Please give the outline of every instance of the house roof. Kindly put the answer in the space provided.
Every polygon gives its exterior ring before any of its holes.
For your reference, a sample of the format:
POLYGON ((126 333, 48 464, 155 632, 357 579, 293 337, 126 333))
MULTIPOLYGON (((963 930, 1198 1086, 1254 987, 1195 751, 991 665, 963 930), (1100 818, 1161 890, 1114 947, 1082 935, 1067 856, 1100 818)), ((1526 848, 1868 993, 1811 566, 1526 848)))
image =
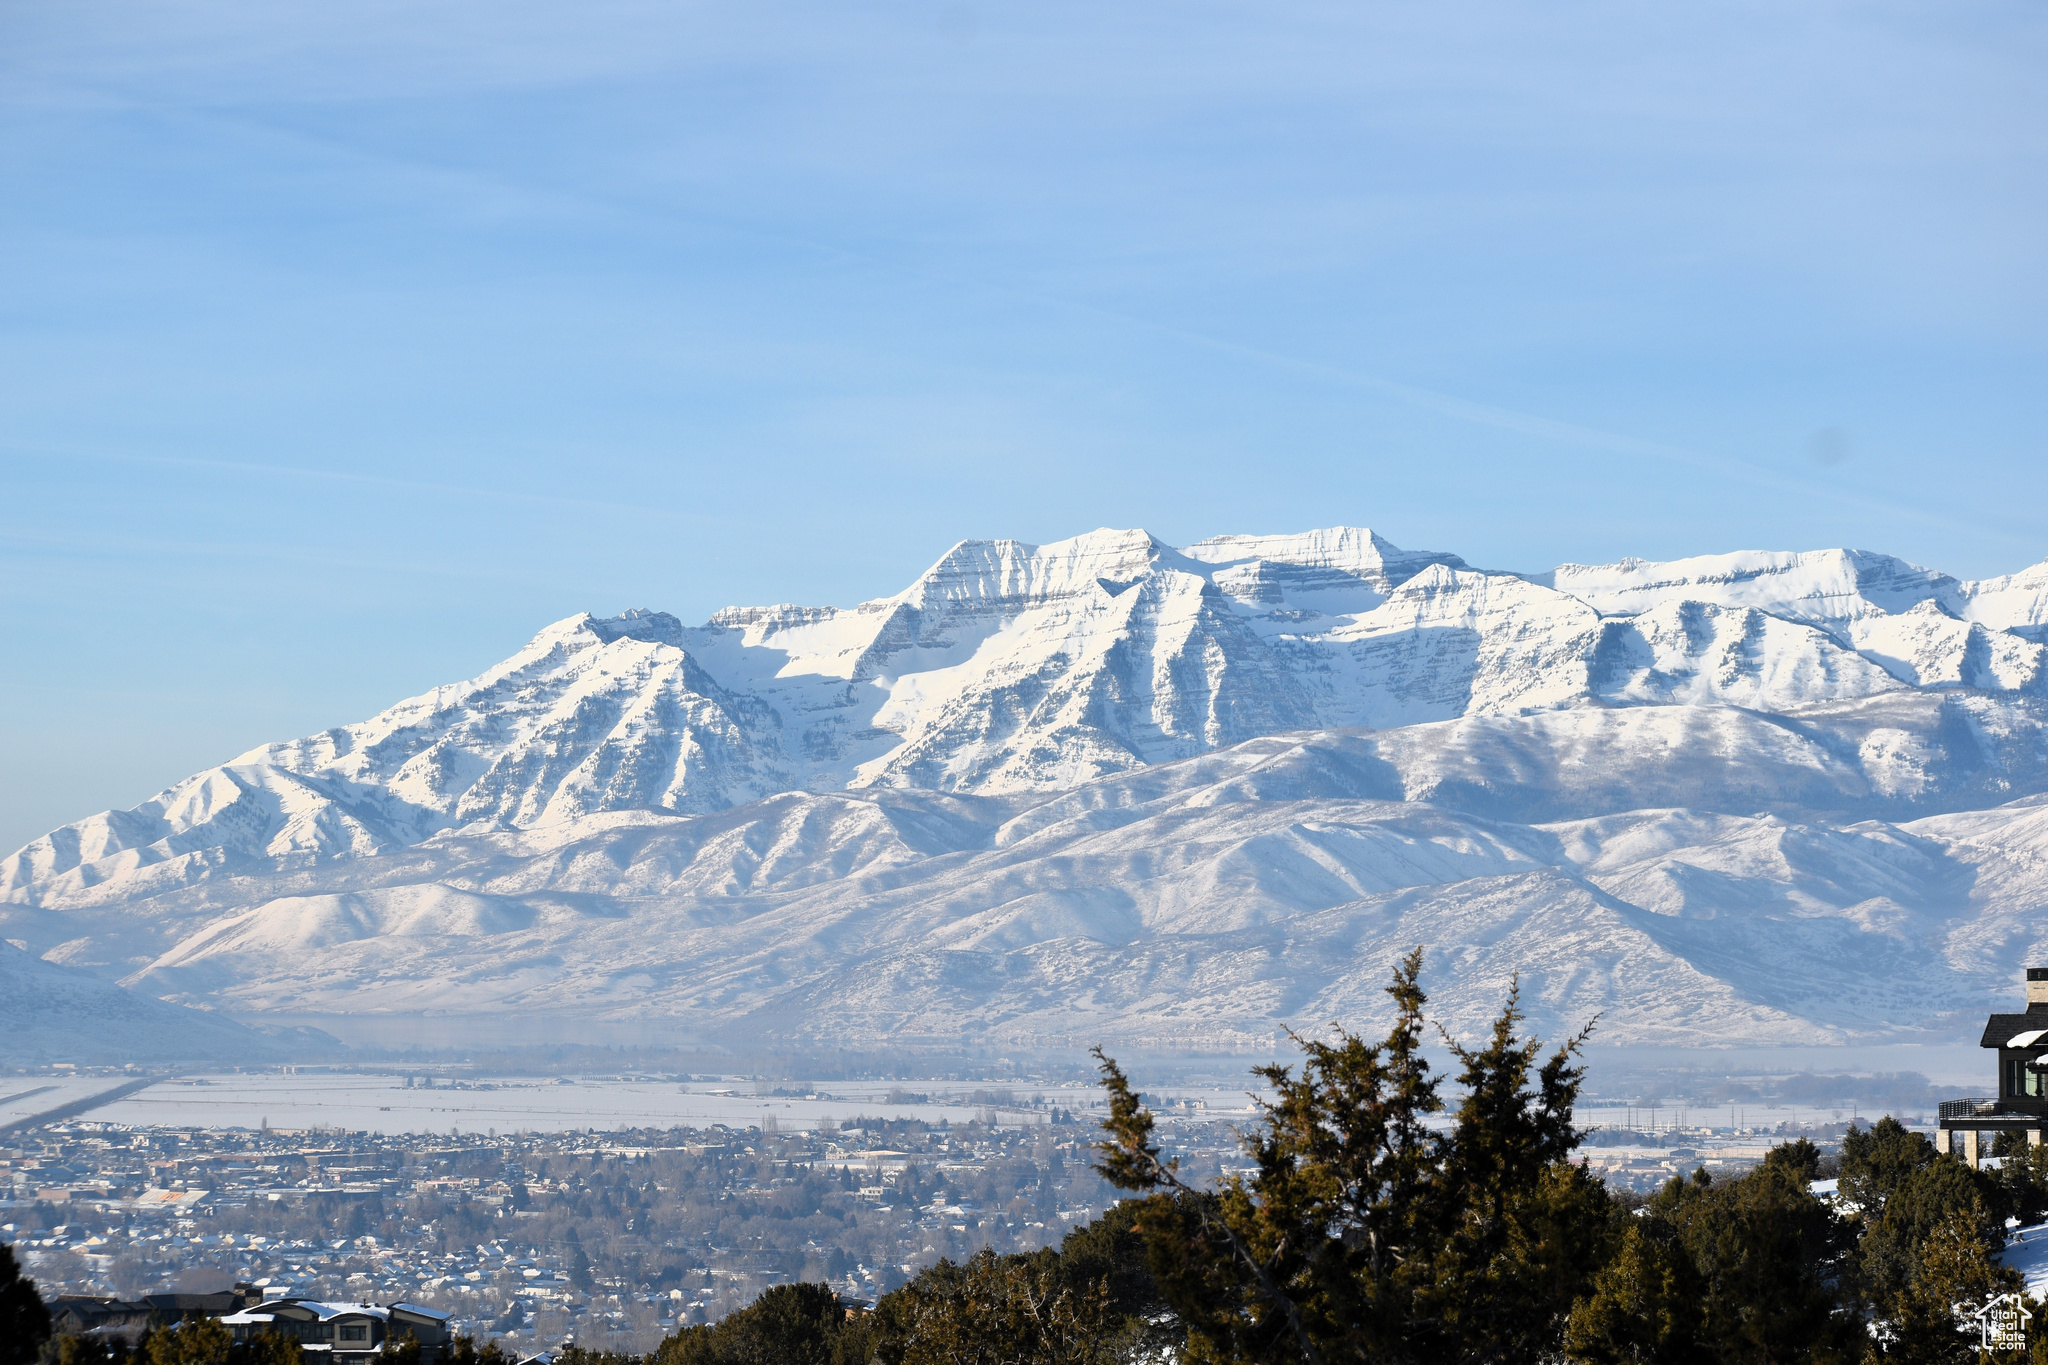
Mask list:
POLYGON ((146 1319, 155 1313, 150 1304, 140 1301, 128 1301, 98 1296, 68 1296, 60 1296, 49 1305, 52 1314, 59 1317, 67 1317, 83 1322, 104 1322, 115 1318, 132 1319, 146 1319))
POLYGON ((2038 1047, 2048 1048, 2048 1042, 2041 1041, 2044 1031, 2048 1031, 2048 1003, 2032 1005, 2025 1013, 1996 1013, 1989 1016, 1980 1044, 1984 1048, 2017 1047, 2021 1048, 2038 1047))
POLYGON ((342 1303, 295 1299, 282 1299, 265 1302, 252 1311, 275 1313, 280 1310, 299 1309, 311 1313, 316 1321, 327 1321, 341 1316, 358 1315, 388 1320, 389 1310, 382 1306, 357 1303, 342 1303))

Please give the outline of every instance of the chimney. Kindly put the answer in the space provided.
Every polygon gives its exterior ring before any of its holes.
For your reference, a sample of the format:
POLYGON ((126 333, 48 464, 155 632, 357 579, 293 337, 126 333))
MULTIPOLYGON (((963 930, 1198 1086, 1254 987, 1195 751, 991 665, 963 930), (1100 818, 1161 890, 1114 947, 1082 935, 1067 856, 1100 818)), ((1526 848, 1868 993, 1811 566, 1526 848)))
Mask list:
POLYGON ((2048 967, 2030 967, 2025 969, 2026 983, 2026 999, 2030 1010, 2038 1006, 2048 1007, 2048 967))

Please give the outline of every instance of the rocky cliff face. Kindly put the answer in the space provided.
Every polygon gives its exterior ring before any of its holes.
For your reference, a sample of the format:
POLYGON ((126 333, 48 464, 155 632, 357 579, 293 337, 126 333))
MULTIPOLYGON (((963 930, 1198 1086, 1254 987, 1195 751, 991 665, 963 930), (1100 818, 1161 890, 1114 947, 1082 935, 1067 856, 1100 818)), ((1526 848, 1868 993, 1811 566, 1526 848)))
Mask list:
MULTIPOLYGON (((1926 819, 2048 792, 2048 566, 1974 584, 1867 552, 1752 553, 1508 575, 1345 528, 1286 536, 1220 537, 1176 550, 1139 531, 1101 531, 1052 545, 963 541, 899 595, 854 607, 733 607, 694 627, 652 610, 556 622, 501 665, 357 723, 249 752, 130 809, 53 830, 0 865, 0 917, 38 952, 182 998, 304 1009, 316 988, 251 967, 287 945, 414 944, 433 998, 524 1009, 539 977, 472 992, 446 990, 453 964, 580 923, 564 894, 659 907, 664 963, 644 987, 592 997, 711 1020, 773 1013, 800 1028, 857 998, 910 1001, 890 953, 968 952, 1001 966, 976 1017, 1025 1018, 1019 983, 1051 970, 1134 1029, 1180 1016, 1166 968, 1132 966, 1134 948, 1169 933, 1184 974, 1251 960, 1216 936, 1315 919, 1321 952, 1350 953, 1371 899, 1425 886, 1435 906, 1421 939, 1454 943, 1482 929, 1444 897, 1638 933, 1608 979, 1624 995, 1631 952, 1682 960, 1763 1036, 1821 1036, 1848 1024, 1732 975, 1730 941, 1778 943, 1755 925, 1799 919, 1804 873, 1734 852, 1652 873, 1614 851, 1678 820, 1779 821, 1710 842, 1753 849, 1765 828, 1849 829, 1877 819, 1911 850, 1952 837, 1926 819), (1089 885, 1041 885, 1043 868, 999 896, 987 858, 1074 860, 1117 806, 1144 807, 1159 781, 1248 831, 1225 874, 1192 853, 1182 824, 1135 822, 1089 885), (879 938, 832 928, 831 941, 867 946, 797 996, 745 985, 757 951, 791 962, 843 915, 860 922, 916 884, 922 909, 879 938), (1464 864, 1386 840, 1383 807, 1458 823, 1448 845, 1513 849, 1528 865, 1464 864), (726 1006, 657 983, 726 961, 726 1006), (1739 903, 1745 928, 1683 929, 1664 922, 1722 924, 1739 903), (1120 996, 1108 983, 1136 970, 1151 986, 1120 996), (1254 757, 1276 742, 1297 756, 1280 769, 1254 757)), ((1975 854, 1944 844, 1897 910, 1820 897, 1888 970, 1940 960, 1966 996, 1976 983, 1980 915, 2011 918, 1955 890, 1975 854)), ((1262 997, 1245 979, 1231 1013, 1200 1024, 1249 1037, 1310 997, 1262 997)), ((638 933, 595 941, 589 967, 646 957, 638 933)), ((373 994, 331 1007, 412 1008, 373 994)), ((982 987, 929 985, 956 1004, 982 987)))

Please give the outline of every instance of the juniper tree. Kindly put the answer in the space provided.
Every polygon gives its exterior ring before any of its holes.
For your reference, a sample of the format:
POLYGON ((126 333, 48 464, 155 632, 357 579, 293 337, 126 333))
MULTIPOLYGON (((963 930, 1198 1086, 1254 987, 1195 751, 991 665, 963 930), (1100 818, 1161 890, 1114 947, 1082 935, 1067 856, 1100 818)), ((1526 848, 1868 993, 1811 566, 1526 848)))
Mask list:
POLYGON ((1910 1131, 1888 1114, 1869 1128, 1852 1127, 1844 1138, 1840 1158, 1839 1190, 1845 1199, 1861 1210, 1866 1221, 1873 1223, 1881 1216, 1893 1192, 1912 1175, 1935 1160, 1937 1152, 1926 1136, 1910 1131))
POLYGON ((1113 1059, 1096 1050, 1111 1106, 1099 1169, 1114 1185, 1147 1195, 1138 1214, 1162 1293, 1186 1325, 1190 1360, 1264 1362, 1510 1361, 1555 1356, 1569 1309, 1614 1236, 1604 1186, 1568 1162, 1576 1139, 1570 1115, 1583 1072, 1576 1059, 1589 1033, 1583 1030, 1538 1066, 1541 1045, 1517 1032, 1522 1018, 1514 987, 1483 1048, 1453 1046, 1466 1093, 1449 1133, 1437 1134, 1426 1121, 1444 1107, 1422 1047, 1426 1022, 1419 947, 1399 964, 1387 989, 1397 1016, 1387 1037, 1375 1044, 1341 1028, 1331 1043, 1295 1037, 1304 1054, 1299 1071, 1278 1064, 1258 1069, 1274 1093, 1261 1104, 1263 1127, 1245 1139, 1255 1169, 1208 1191, 1191 1186, 1154 1140, 1154 1121, 1113 1059))
POLYGON ((1669 1227, 1653 1220, 1630 1219, 1613 1257, 1594 1275, 1589 1296, 1576 1303, 1567 1324, 1563 1349, 1568 1360, 1584 1365, 1709 1365, 1715 1358, 1702 1341, 1701 1281, 1690 1257, 1669 1227))
POLYGON ((457 1334, 451 1340, 443 1356, 446 1365, 513 1365, 515 1358, 504 1351, 495 1340, 487 1340, 480 1345, 473 1337, 466 1334, 457 1334))
POLYGON ((1063 1282, 1056 1251, 1000 1257, 985 1247, 961 1266, 942 1261, 887 1297, 878 1308, 882 1339, 876 1359, 889 1365, 1115 1365, 1118 1345, 1107 1277, 1076 1285, 1063 1282))
POLYGON ((1981 1201, 1972 1195, 1967 1204, 1950 1210, 1916 1246, 1916 1274, 1886 1302, 1886 1320, 1880 1336, 1886 1365, 1977 1365, 1981 1338, 1969 1333, 1969 1313, 1996 1295, 2022 1291, 2025 1283, 2019 1273, 1992 1260, 1982 1228, 1986 1218, 1981 1201))
POLYGON ((1566 1333, 1566 1354, 1572 1361, 1683 1365, 1706 1361, 1761 1365, 1862 1361, 1872 1353, 1852 1284, 1852 1231, 1808 1187, 1820 1163, 1819 1151, 1803 1139, 1774 1149, 1759 1167, 1739 1179, 1716 1182, 1702 1167, 1688 1178, 1676 1177, 1631 1216, 1619 1252, 1594 1278, 1593 1293, 1575 1304, 1566 1333))
POLYGON ((137 1354, 146 1365, 228 1365, 232 1344, 231 1335, 226 1327, 213 1317, 196 1319, 154 1329, 141 1338, 137 1354))
POLYGON ((26 1365, 37 1358, 51 1330, 50 1317, 33 1281, 20 1274, 12 1246, 0 1243, 0 1365, 26 1365))
POLYGON ((1604 1183, 1569 1160, 1579 1140, 1572 1113, 1584 1071, 1576 1059, 1591 1032, 1590 1024, 1537 1066, 1542 1044, 1516 1032, 1522 1020, 1517 987, 1513 986, 1484 1048, 1470 1050, 1445 1036, 1462 1069, 1458 1078, 1466 1093, 1443 1151, 1446 1233, 1418 1299, 1419 1318, 1438 1332, 1439 1359, 1496 1362, 1545 1359, 1553 1356, 1573 1304, 1612 1241, 1610 1203, 1604 1183))
POLYGON ((665 1340, 649 1358, 649 1365, 866 1365, 874 1353, 871 1314, 847 1312, 827 1285, 800 1283, 771 1286, 749 1305, 711 1326, 692 1326, 665 1340))
MULTIPOLYGON (((259 1333, 233 1353, 234 1365, 303 1365, 305 1354, 299 1340, 287 1332, 274 1328, 259 1333)), ((417 1360, 417 1343, 415 1342, 415 1361, 417 1360)))

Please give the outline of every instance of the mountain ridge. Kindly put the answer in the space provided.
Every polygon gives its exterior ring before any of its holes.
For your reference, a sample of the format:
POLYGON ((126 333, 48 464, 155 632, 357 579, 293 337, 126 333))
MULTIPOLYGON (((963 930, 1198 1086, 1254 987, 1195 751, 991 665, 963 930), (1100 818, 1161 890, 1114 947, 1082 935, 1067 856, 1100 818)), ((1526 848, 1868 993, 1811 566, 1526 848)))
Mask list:
MULTIPOLYGON (((697 627, 656 609, 563 618, 478 676, 403 700, 368 720, 248 751, 134 807, 61 826, 0 863, 0 920, 42 955, 184 1002, 283 1014, 321 992, 245 962, 374 942, 414 963, 422 991, 362 986, 356 1006, 645 1010, 737 1028, 843 1031, 917 973, 920 952, 967 974, 894 999, 903 1020, 987 988, 973 1027, 1044 1037, 1062 979, 1127 1036, 1264 1037, 1312 999, 1375 1006, 1346 964, 1394 952, 1359 926, 1437 924, 1459 983, 1496 977, 1481 931, 1571 974, 1535 929, 1586 945, 1607 984, 1535 993, 1539 1008, 1632 1008, 1641 1039, 1675 1037, 1653 1018, 1721 1014, 1754 1040, 1914 1035, 1995 977, 1985 953, 2033 933, 2016 902, 2037 890, 2004 840, 2032 838, 2027 818, 1990 822, 1976 842, 1920 826, 2048 793, 2048 564, 1972 583, 1869 551, 1755 552, 1511 574, 1343 527, 1288 536, 1217 536, 1177 549, 1142 531, 1101 530, 1050 545, 963 540, 900 593, 849 607, 726 607, 697 627), (1743 827, 1823 830, 1853 850, 1935 848, 1934 861, 1890 892, 1857 894, 1714 836, 1712 856, 1609 876, 1602 847, 1677 826, 1671 813, 1743 827), (1927 1005, 1866 1028, 1778 981, 1784 964, 1739 943, 1798 945, 1926 978, 1927 1005), (1180 886, 1185 819, 1144 816, 1093 885, 1054 872, 1117 834, 1118 819, 1191 782, 1184 797, 1245 828, 1280 819, 1228 865, 1180 886), (1452 845, 1553 849, 1531 864, 1442 880, 1433 837, 1387 843, 1384 807, 1453 822, 1452 845), (614 971, 575 942, 593 914, 663 940, 660 970, 614 971), (1229 1007, 1201 1013, 1158 982, 1231 981, 1229 1007), (1544 831, 1560 822, 1620 822, 1568 857, 1544 831), (902 943, 869 921, 906 894, 920 930, 902 943), (1324 994, 1275 993, 1255 961, 1281 962, 1324 994), (1653 1004, 1641 983, 1663 971, 1691 1003, 1653 1004), (680 971, 728 981, 722 995, 665 986, 680 971), (528 977, 492 975, 525 942, 539 955, 528 977), (986 903, 1019 875, 1041 887, 986 903)), ((621 964, 647 952, 606 940, 621 964)))

